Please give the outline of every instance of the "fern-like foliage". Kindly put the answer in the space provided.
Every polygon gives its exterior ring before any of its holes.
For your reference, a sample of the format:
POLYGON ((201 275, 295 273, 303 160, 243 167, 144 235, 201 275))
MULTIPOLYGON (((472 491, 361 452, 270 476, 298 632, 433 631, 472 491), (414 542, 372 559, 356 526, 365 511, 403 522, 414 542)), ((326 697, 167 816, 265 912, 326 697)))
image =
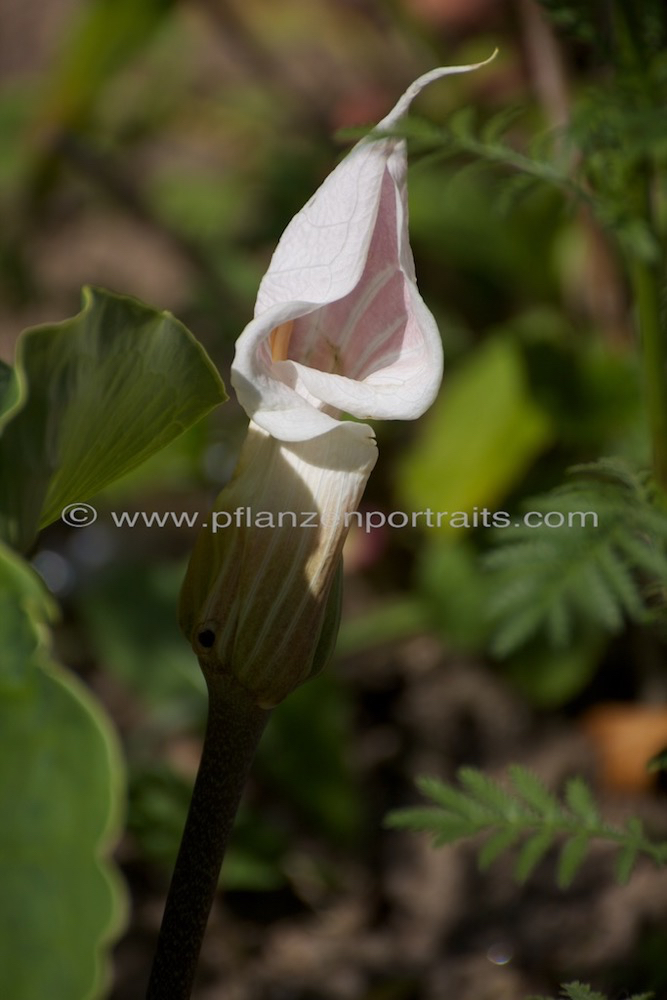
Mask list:
POLYGON ((540 517, 548 522, 532 527, 525 523, 495 531, 496 547, 486 556, 486 567, 495 579, 488 611, 493 625, 492 650, 498 656, 508 655, 539 634, 554 648, 564 648, 578 632, 594 629, 614 633, 621 629, 626 619, 638 622, 654 621, 664 613, 667 582, 667 513, 660 507, 648 476, 637 474, 616 460, 603 460, 594 464, 574 468, 572 481, 548 494, 526 501, 525 509, 530 521, 537 523, 540 517))
POLYGON ((667 843, 655 843, 647 838, 640 820, 632 817, 623 827, 610 825, 603 820, 589 788, 579 776, 567 781, 562 802, 531 772, 519 766, 509 767, 509 784, 503 785, 474 768, 461 768, 457 774, 458 785, 446 784, 436 779, 424 777, 417 782, 421 792, 435 803, 434 807, 409 808, 393 811, 386 819, 386 826, 433 834, 435 847, 483 834, 487 836, 478 853, 479 868, 485 869, 504 852, 520 843, 514 869, 515 878, 523 883, 551 847, 561 842, 557 874, 558 883, 562 888, 569 885, 583 862, 592 840, 604 840, 618 846, 615 871, 618 882, 626 882, 639 856, 647 855, 660 865, 667 860, 667 843))
POLYGON ((518 107, 504 109, 482 123, 475 108, 463 107, 450 116, 445 126, 438 126, 416 118, 406 118, 395 133, 411 141, 413 147, 425 154, 419 164, 458 158, 463 154, 467 157, 471 167, 496 166, 509 170, 510 178, 504 178, 499 209, 505 210, 513 205, 518 196, 528 193, 540 182, 560 189, 573 200, 593 204, 590 191, 578 178, 572 168, 576 151, 563 130, 541 132, 525 141, 530 126, 524 125, 523 120, 529 121, 526 110, 518 107))
MULTIPOLYGON (((409 117, 391 133, 411 141, 413 150, 423 153, 420 166, 452 159, 460 169, 500 168, 494 171, 502 180, 496 209, 502 214, 515 208, 519 200, 543 185, 558 189, 569 205, 586 204, 607 230, 614 234, 620 245, 632 258, 657 261, 659 242, 638 202, 636 178, 642 164, 650 163, 656 171, 661 171, 667 161, 667 142, 662 126, 663 106, 636 108, 625 93, 591 88, 574 109, 568 125, 555 129, 536 131, 528 109, 505 110, 482 122, 475 108, 465 107, 453 113, 443 127, 409 117)), ((667 85, 662 88, 667 100, 667 85)), ((345 132, 346 137, 359 134, 345 132)))
MULTIPOLYGON (((574 982, 562 985, 559 997, 565 1000, 609 1000, 609 998, 601 993, 593 990, 589 985, 578 982, 574 982)), ((634 995, 627 1000, 652 1000, 654 993, 643 993, 634 995)), ((530 1000, 553 1000, 553 998, 538 997, 534 996, 527 999, 530 1000)))
MULTIPOLYGON (((659 178, 667 163, 667 140, 664 125, 664 109, 667 98, 667 6, 663 0, 616 0, 612 3, 582 3, 575 0, 539 0, 557 29, 575 40, 593 55, 590 73, 570 109, 567 122, 555 130, 541 131, 540 119, 531 108, 521 117, 504 110, 483 123, 470 107, 454 113, 443 128, 409 118, 398 133, 410 138, 434 159, 457 158, 458 163, 503 167, 501 207, 515 204, 517 196, 533 189, 538 181, 560 188, 570 200, 584 200, 631 258, 659 262, 664 225, 656 226, 641 194, 650 177, 659 178), (605 66, 603 77, 593 66, 605 66)), ((649 185, 654 197, 663 200, 662 188, 657 184, 649 185)))

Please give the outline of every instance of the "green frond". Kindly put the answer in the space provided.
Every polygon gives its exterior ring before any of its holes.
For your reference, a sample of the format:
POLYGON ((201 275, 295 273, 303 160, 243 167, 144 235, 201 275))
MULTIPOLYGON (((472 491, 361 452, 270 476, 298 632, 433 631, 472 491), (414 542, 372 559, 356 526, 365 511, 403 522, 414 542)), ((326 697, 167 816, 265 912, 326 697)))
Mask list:
POLYGON ((589 985, 576 981, 569 984, 564 984, 561 991, 562 996, 570 1000, 608 1000, 601 993, 592 990, 589 985))
POLYGON ((498 857, 514 846, 521 835, 520 828, 506 827, 489 836, 480 849, 478 855, 478 864, 481 871, 485 871, 498 857))
POLYGON ((539 632, 543 624, 546 611, 542 606, 536 604, 533 606, 523 607, 519 610, 512 610, 512 615, 498 625, 490 643, 491 652, 498 657, 503 658, 525 644, 539 632))
POLYGON ((508 769, 513 784, 519 794, 532 810, 546 822, 554 821, 562 814, 559 802, 547 789, 543 782, 532 772, 515 764, 508 769))
POLYGON ((488 809, 478 801, 464 792, 447 785, 434 778, 422 777, 417 782, 420 791, 448 811, 474 823, 482 822, 491 815, 488 809))
POLYGON ((480 803, 488 808, 493 814, 501 816, 510 821, 517 819, 519 814, 517 807, 516 799, 498 783, 482 772, 472 767, 461 767, 457 773, 458 779, 464 789, 480 803))
POLYGON ((615 876, 618 883, 623 885, 628 882, 633 869, 636 863, 639 851, 639 846, 635 843, 626 843, 620 850, 616 858, 615 865, 615 876))
POLYGON ((635 621, 641 621, 645 615, 645 607, 637 580, 632 575, 626 563, 618 550, 610 547, 602 547, 598 554, 598 562, 599 568, 617 604, 617 610, 628 618, 635 621))
POLYGON ((667 583, 667 557, 661 549, 650 544, 648 539, 627 534, 620 536, 617 543, 618 547, 625 556, 629 563, 633 563, 636 568, 642 571, 662 584, 667 583))
POLYGON ((557 881, 560 888, 565 888, 569 887, 583 862, 590 846, 590 835, 586 832, 580 832, 563 844, 560 855, 557 872, 557 881))
POLYGON ((581 777, 577 776, 568 780, 565 787, 565 800, 568 807, 575 817, 585 824, 586 829, 594 829, 600 826, 601 821, 597 805, 588 786, 581 777))
POLYGON ((481 122, 473 109, 465 107, 452 114, 443 128, 419 126, 409 119, 401 126, 400 134, 409 135, 426 154, 425 160, 457 159, 458 163, 473 163, 504 175, 499 197, 505 209, 538 183, 559 190, 569 202, 586 202, 603 225, 614 233, 620 245, 637 259, 659 260, 660 242, 635 198, 637 172, 647 165, 661 171, 667 164, 667 140, 664 127, 665 82, 664 53, 667 42, 667 19, 663 10, 650 12, 643 3, 638 19, 643 26, 630 43, 638 55, 634 62, 641 65, 641 83, 637 84, 639 70, 630 68, 619 47, 616 34, 600 16, 598 6, 557 0, 540 0, 557 26, 605 57, 605 61, 617 70, 603 85, 590 85, 576 98, 566 125, 529 138, 535 132, 532 120, 529 127, 516 127, 520 112, 515 108, 504 110, 481 122), (636 99, 639 88, 643 99, 636 99))
POLYGON ((548 828, 539 831, 531 836, 523 845, 518 855, 514 870, 515 879, 521 884, 525 882, 553 844, 557 831, 548 828))
POLYGON ((511 545, 502 546, 490 551, 486 560, 486 567, 490 570, 505 569, 518 571, 514 581, 516 591, 522 582, 522 578, 519 574, 527 563, 531 563, 536 566, 540 566, 543 559, 551 556, 552 549, 547 536, 526 537, 525 529, 507 528, 509 529, 495 529, 505 533, 503 537, 515 543, 511 545))
MULTIPOLYGON (((611 999, 599 992, 593 990, 589 985, 578 982, 574 982, 563 985, 559 993, 559 1000, 609 1000, 611 999)), ((653 1000, 655 994, 651 993, 643 993, 634 995, 627 1000, 653 1000)), ((527 1000, 554 1000, 554 998, 532 996, 527 1000)))
POLYGON ((605 456, 593 462, 581 463, 571 467, 569 471, 573 476, 580 476, 579 482, 576 481, 570 486, 560 488, 564 490, 580 487, 584 489, 590 488, 591 482, 606 483, 616 486, 623 486, 633 495, 639 498, 643 497, 647 478, 647 474, 634 469, 621 459, 614 456, 605 456))
POLYGON ((658 505, 651 480, 614 459, 576 468, 574 479, 547 494, 527 500, 525 510, 551 516, 552 527, 544 523, 536 527, 497 529, 494 533, 495 548, 485 557, 485 568, 495 579, 487 609, 491 629, 491 652, 503 658, 541 635, 552 649, 562 648, 576 635, 593 627, 611 635, 618 632, 627 620, 645 622, 667 606, 667 513, 658 505))
POLYGON ((498 781, 471 767, 459 769, 457 785, 450 785, 433 778, 419 778, 419 786, 426 796, 438 804, 434 807, 401 809, 390 813, 385 822, 388 827, 430 833, 436 847, 483 834, 487 835, 478 850, 478 863, 483 869, 518 844, 514 873, 518 881, 524 881, 554 845, 560 848, 556 874, 559 886, 569 886, 583 863, 592 840, 606 841, 617 848, 616 873, 620 881, 626 881, 639 856, 648 856, 658 865, 667 863, 667 842, 654 842, 648 839, 639 818, 631 818, 623 828, 605 823, 589 788, 580 776, 571 778, 566 784, 562 800, 551 793, 538 777, 524 767, 512 766, 503 781, 498 781))
POLYGON ((386 824, 389 828, 400 829, 408 829, 414 832, 426 832, 432 834, 437 846, 448 843, 474 835, 477 831, 475 824, 468 821, 459 816, 453 816, 441 810, 421 807, 423 808, 408 808, 392 812, 386 819, 386 824))
POLYGON ((615 633, 621 630, 623 622, 623 611, 619 604, 615 591, 611 589, 600 565, 600 553, 596 553, 597 557, 586 562, 580 568, 581 575, 578 582, 575 594, 571 597, 575 602, 576 606, 586 619, 592 623, 600 626, 609 633, 615 633))

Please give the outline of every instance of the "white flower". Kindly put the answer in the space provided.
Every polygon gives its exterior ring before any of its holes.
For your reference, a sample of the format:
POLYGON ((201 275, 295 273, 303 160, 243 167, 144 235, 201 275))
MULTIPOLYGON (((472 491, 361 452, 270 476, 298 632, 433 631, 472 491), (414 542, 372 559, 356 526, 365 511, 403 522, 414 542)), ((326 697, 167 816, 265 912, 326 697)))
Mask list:
MULTIPOLYGON (((438 329, 417 288, 408 232, 405 141, 394 137, 377 139, 377 133, 395 128, 422 87, 446 75, 470 71, 482 64, 435 69, 416 80, 377 127, 375 134, 358 143, 287 226, 259 288, 254 317, 238 339, 231 381, 246 412, 257 424, 281 441, 298 441, 318 436, 339 425, 342 412, 361 419, 414 419, 432 404, 442 379, 442 350, 438 329)), ((368 428, 348 422, 348 434, 368 435, 368 428)))
MULTIPOLYGON (((192 643, 209 685, 230 674, 266 709, 323 666, 335 643, 340 588, 334 585, 351 513, 357 508, 378 453, 369 425, 341 418, 342 414, 364 419, 410 419, 420 416, 432 403, 442 380, 442 348, 437 326, 417 289, 408 235, 405 142, 395 137, 362 139, 286 228, 258 292, 255 316, 238 339, 231 380, 251 422, 234 478, 221 494, 207 529, 198 536, 181 597, 181 626, 192 643)), ((417 79, 378 126, 381 132, 394 128, 424 85, 443 76, 477 67, 440 68, 417 79)))

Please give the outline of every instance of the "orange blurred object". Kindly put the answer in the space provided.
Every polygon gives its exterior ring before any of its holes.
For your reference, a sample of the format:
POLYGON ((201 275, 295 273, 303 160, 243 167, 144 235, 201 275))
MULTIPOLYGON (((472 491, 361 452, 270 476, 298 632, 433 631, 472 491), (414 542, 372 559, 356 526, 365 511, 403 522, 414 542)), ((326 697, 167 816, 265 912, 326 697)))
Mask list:
POLYGON ((654 781, 654 775, 648 772, 647 765, 651 758, 667 747, 667 709, 652 706, 614 703, 596 706, 583 716, 581 723, 583 730, 592 743, 599 763, 601 782, 610 789, 621 791, 643 791, 649 789, 654 781))

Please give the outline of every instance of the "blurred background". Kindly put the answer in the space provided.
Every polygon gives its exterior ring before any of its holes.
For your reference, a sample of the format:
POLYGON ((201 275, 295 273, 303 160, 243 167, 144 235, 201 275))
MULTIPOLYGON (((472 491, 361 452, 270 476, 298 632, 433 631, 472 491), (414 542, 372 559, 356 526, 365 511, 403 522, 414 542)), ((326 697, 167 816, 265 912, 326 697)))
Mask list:
MULTIPOLYGON (((276 710, 256 762, 203 951, 197 1000, 516 1000, 574 978, 591 979, 614 996, 641 988, 667 989, 665 874, 640 865, 627 888, 615 887, 608 852, 595 850, 568 892, 556 889, 550 855, 525 887, 516 887, 503 861, 481 876, 469 847, 433 850, 425 838, 382 829, 387 810, 416 801, 415 775, 450 777, 465 763, 499 774, 510 761, 531 765, 554 789, 575 772, 592 781, 611 819, 638 812, 664 836, 667 824, 663 791, 644 763, 667 744, 663 636, 619 621, 615 630, 590 622, 558 645, 537 630, 497 644, 488 607, 495 583, 483 558, 494 542, 487 527, 352 531, 346 553, 345 614, 335 663, 276 710)), ((414 115, 439 129, 461 108, 472 108, 481 128, 507 109, 524 109, 503 124, 519 150, 569 121, 573 103, 608 72, 562 16, 555 20, 533 0, 2 0, 0 21, 0 357, 11 361, 16 336, 27 326, 76 314, 83 284, 100 285, 172 311, 203 342, 227 382, 234 341, 251 316, 257 287, 282 230, 349 146, 351 132, 379 120, 412 79, 436 65, 475 62, 501 50, 490 67, 433 85, 415 102, 414 115)), ((425 128, 411 143, 410 228, 420 289, 442 331, 447 366, 442 398, 420 422, 377 426, 380 458, 363 502, 366 510, 517 511, 525 499, 563 481, 568 467, 608 453, 647 463, 649 452, 640 396, 629 295, 615 246, 584 206, 568 203, 557 187, 537 184, 519 198, 508 197, 511 169, 475 166, 474 150, 441 156, 425 128)), ((177 596, 194 535, 187 527, 116 529, 110 510, 205 511, 232 472, 247 419, 233 400, 100 498, 98 522, 82 532, 56 524, 43 533, 32 561, 64 608, 56 633, 57 657, 85 679, 118 728, 130 776, 125 829, 116 854, 131 896, 130 924, 116 947, 111 1000, 141 998, 201 745, 207 703, 197 664, 176 626, 177 596)))

